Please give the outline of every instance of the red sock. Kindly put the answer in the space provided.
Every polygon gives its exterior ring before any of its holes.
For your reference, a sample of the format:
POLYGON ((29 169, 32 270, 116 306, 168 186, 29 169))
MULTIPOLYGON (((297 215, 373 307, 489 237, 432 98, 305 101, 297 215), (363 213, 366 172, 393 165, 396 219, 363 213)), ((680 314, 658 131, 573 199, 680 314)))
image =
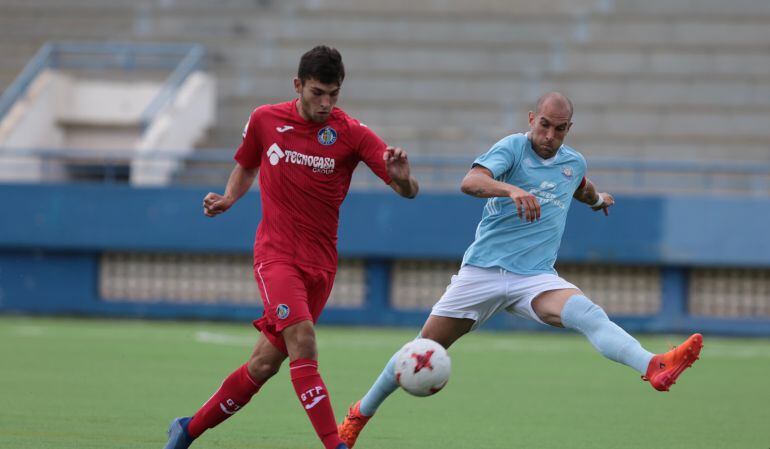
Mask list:
POLYGON ((304 407, 317 434, 323 443, 326 449, 336 449, 342 442, 338 435, 336 422, 327 390, 318 371, 318 361, 307 359, 298 359, 290 363, 291 379, 296 393, 304 407))
POLYGON ((248 403, 253 395, 257 393, 261 385, 252 378, 248 372, 247 366, 245 363, 228 376, 217 391, 211 397, 195 414, 189 423, 188 428, 189 435, 196 438, 207 429, 212 428, 224 421, 248 403))

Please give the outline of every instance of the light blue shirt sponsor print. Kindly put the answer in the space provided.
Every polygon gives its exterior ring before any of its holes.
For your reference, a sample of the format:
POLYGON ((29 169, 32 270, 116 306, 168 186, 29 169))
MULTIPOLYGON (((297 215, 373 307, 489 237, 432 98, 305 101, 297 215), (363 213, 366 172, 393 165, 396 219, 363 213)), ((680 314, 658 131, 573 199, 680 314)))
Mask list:
POLYGON ((580 153, 564 144, 551 159, 544 159, 536 154, 526 134, 521 133, 508 136, 499 141, 486 153, 476 159, 473 165, 480 165, 490 170, 496 180, 511 184, 533 194, 541 204, 541 218, 531 224, 524 218, 519 218, 516 206, 510 198, 491 198, 487 201, 473 242, 465 253, 462 263, 479 267, 499 267, 516 274, 531 275, 546 273, 556 273, 554 266, 564 230, 568 211, 574 194, 586 172, 586 161, 580 153))

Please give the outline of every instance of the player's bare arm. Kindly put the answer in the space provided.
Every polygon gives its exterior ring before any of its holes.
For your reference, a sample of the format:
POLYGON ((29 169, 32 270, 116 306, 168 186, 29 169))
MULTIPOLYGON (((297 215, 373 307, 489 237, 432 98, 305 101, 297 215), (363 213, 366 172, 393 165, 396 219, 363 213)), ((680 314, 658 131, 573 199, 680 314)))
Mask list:
POLYGON ((539 219, 541 214, 541 207, 536 197, 532 194, 516 186, 510 184, 495 180, 490 170, 480 165, 475 165, 465 176, 461 184, 461 191, 467 194, 478 198, 507 197, 513 201, 517 208, 519 218, 532 222, 539 219))
POLYGON ((203 201, 204 214, 210 218, 225 212, 239 199, 247 192, 253 183, 258 172, 258 168, 251 169, 243 168, 240 164, 236 164, 230 175, 226 188, 225 194, 223 195, 211 192, 206 195, 203 201))
POLYGON ((416 197, 419 189, 419 186, 415 178, 410 175, 410 168, 406 151, 398 147, 387 147, 383 154, 383 158, 385 162, 388 174, 392 180, 390 184, 391 188, 397 193, 402 196, 410 199, 416 197))
POLYGON ((577 189, 573 195, 574 198, 579 201, 589 205, 594 211, 603 210, 605 215, 608 215, 608 208, 614 204, 614 198, 611 194, 604 192, 598 192, 594 184, 587 178, 585 178, 585 182, 581 188, 577 189))

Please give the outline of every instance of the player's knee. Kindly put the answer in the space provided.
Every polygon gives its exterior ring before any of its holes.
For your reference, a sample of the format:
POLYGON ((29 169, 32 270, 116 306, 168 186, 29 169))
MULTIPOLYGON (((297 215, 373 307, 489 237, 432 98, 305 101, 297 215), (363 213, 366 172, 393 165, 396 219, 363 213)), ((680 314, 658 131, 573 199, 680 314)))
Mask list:
POLYGON ((599 306, 594 303, 587 297, 580 295, 576 295, 569 298, 562 311, 561 316, 561 320, 564 326, 574 328, 589 328, 594 325, 601 323, 609 319, 605 311, 599 306))
POLYGON ((289 355, 292 360, 301 359, 314 359, 317 357, 316 338, 314 330, 312 326, 303 326, 290 332, 284 332, 284 338, 285 338, 289 355))
POLYGON ((259 357, 252 357, 247 364, 247 368, 252 378, 259 382, 264 382, 279 372, 281 363, 265 360, 259 357))
POLYGON ((545 324, 556 327, 564 327, 562 320, 561 314, 552 312, 541 312, 538 316, 545 324))

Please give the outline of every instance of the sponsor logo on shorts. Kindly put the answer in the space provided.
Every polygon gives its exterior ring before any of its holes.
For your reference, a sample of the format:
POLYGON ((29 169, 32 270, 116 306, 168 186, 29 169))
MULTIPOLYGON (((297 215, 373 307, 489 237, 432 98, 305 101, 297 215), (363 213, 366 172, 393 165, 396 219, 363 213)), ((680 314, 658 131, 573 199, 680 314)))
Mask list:
POLYGON ((337 133, 334 129, 329 126, 323 128, 318 131, 317 136, 318 142, 323 145, 327 146, 331 145, 335 143, 337 139, 337 133))
POLYGON ((277 317, 282 320, 287 318, 288 317, 290 313, 290 309, 288 305, 284 304, 280 304, 277 306, 276 313, 277 317))

